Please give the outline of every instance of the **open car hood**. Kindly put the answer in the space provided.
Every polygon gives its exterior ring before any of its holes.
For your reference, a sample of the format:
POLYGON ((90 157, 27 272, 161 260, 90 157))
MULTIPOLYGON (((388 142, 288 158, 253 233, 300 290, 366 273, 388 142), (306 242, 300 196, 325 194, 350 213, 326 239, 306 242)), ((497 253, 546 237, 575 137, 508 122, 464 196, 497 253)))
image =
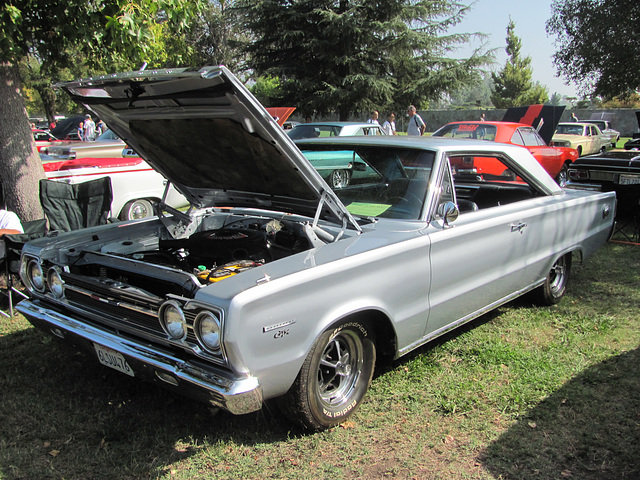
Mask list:
POLYGON ((56 85, 100 118, 137 153, 165 177, 196 207, 248 207, 282 211, 351 225, 359 229, 356 222, 335 194, 272 117, 231 72, 222 66, 203 68, 199 70, 185 69, 151 70, 108 75, 56 85))
POLYGON ((558 124, 565 109, 565 106, 557 106, 536 104, 522 107, 512 107, 508 108, 503 117, 502 121, 507 121, 526 124, 531 126, 536 129, 547 145, 550 145, 558 124))

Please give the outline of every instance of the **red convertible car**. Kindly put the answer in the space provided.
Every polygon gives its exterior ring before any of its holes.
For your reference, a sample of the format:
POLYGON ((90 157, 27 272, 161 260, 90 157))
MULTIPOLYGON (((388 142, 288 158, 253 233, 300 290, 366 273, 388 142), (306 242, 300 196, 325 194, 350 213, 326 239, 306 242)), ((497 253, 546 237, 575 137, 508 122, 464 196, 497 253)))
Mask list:
MULTIPOLYGON (((465 138, 498 142, 524 146, 556 181, 561 186, 565 186, 568 179, 567 175, 568 167, 572 162, 578 158, 578 153, 575 149, 566 147, 554 147, 548 146, 539 134, 532 126, 520 123, 497 121, 492 122, 482 121, 468 121, 464 122, 453 122, 445 125, 432 134, 438 136, 452 138, 465 138)), ((509 175, 511 172, 497 172, 491 171, 491 165, 483 165, 484 172, 477 171, 473 173, 487 173, 499 175, 509 175)), ((467 159, 466 168, 478 170, 478 165, 471 165, 471 159, 467 159)))

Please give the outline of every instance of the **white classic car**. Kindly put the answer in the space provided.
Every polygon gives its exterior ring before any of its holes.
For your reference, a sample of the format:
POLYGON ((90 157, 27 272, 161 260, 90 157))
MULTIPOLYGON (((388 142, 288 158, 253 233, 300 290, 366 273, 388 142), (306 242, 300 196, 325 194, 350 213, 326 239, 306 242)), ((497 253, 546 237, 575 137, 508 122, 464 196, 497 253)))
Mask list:
POLYGON ((111 215, 122 220, 130 220, 146 218, 154 215, 153 204, 160 201, 164 196, 164 202, 174 208, 180 208, 190 204, 184 197, 144 160, 133 153, 123 157, 122 152, 131 152, 129 148, 120 148, 121 153, 118 158, 86 158, 57 161, 45 155, 40 155, 43 159, 43 165, 47 179, 66 183, 75 184, 107 176, 111 179, 113 198, 111 205, 111 215))
POLYGON ((597 119, 589 119, 582 122, 590 123, 596 125, 600 130, 603 136, 607 137, 613 149, 615 147, 620 138, 620 132, 612 128, 611 122, 609 120, 597 119))
POLYGON ((396 358, 518 296, 531 292, 541 304, 555 304, 564 295, 572 262, 589 256, 611 236, 616 194, 562 190, 525 148, 491 142, 388 136, 342 137, 300 140, 296 145, 236 78, 222 66, 199 69, 134 72, 62 84, 74 99, 89 107, 186 196, 193 207, 186 212, 168 210, 156 218, 93 228, 30 241, 22 251, 21 276, 30 297, 16 308, 36 326, 91 353, 99 362, 124 374, 148 380, 240 415, 260 409, 265 400, 277 397, 287 415, 310 429, 324 429, 345 421, 361 403, 370 384, 376 362, 396 358), (333 191, 304 155, 316 158, 323 153, 351 158, 353 174, 349 185, 333 191), (490 173, 507 169, 513 173, 507 177, 490 173))
POLYGON ((566 123, 559 123, 553 136, 551 145, 557 147, 568 147, 576 149, 580 156, 603 152, 611 147, 611 140, 609 135, 603 135, 597 125, 585 122, 577 123, 570 122, 566 123))
MULTIPOLYGON (((61 142, 57 145, 43 148, 40 152, 46 177, 50 180, 74 184, 106 176, 111 178, 113 197, 111 208, 111 215, 124 220, 130 220, 146 218, 154 215, 152 204, 161 200, 165 194, 166 180, 141 158, 136 155, 113 131, 107 129, 96 141, 68 142, 61 142)), ((177 209, 188 205, 188 201, 170 185, 164 201, 169 205, 177 209)))
POLYGON ((380 135, 386 135, 380 125, 371 123, 361 122, 316 122, 312 123, 302 123, 295 126, 291 129, 287 131, 288 136, 295 140, 306 138, 345 136, 380 135))

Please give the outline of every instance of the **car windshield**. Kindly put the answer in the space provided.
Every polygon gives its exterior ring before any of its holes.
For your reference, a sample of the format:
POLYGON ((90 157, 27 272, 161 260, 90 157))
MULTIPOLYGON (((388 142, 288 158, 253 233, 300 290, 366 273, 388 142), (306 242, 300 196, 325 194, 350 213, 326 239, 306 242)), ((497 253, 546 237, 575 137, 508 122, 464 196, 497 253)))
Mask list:
POLYGON ((432 135, 436 136, 452 138, 465 138, 491 141, 495 141, 497 129, 496 125, 485 124, 481 122, 470 124, 471 123, 445 125, 432 135))
POLYGON ((557 134, 574 135, 583 135, 583 126, 579 125, 567 125, 559 124, 556 131, 557 134))
POLYGON ((330 137, 339 136, 341 128, 337 126, 329 125, 306 124, 302 124, 296 126, 287 132, 288 136, 293 139, 313 138, 320 137, 330 137))
POLYGON ((106 130, 106 131, 96 138, 96 141, 120 141, 120 138, 114 133, 110 130, 106 130))
POLYGON ((379 217, 416 220, 421 217, 425 198, 435 156, 435 152, 391 147, 387 148, 356 146, 348 148, 333 146, 315 146, 303 145, 302 152, 330 186, 353 215, 364 217, 379 217))

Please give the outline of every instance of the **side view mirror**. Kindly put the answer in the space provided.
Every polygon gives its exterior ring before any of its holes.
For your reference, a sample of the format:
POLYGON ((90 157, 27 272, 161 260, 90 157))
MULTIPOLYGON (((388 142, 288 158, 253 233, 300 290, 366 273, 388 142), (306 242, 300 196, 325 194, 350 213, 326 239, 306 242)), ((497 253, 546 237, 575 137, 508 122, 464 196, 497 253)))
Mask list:
POLYGON ((449 228, 451 223, 457 219, 459 215, 459 210, 455 203, 449 201, 441 204, 438 206, 437 213, 443 220, 444 224, 444 228, 449 228))
POLYGON ((361 162, 354 162, 353 165, 353 170, 356 171, 362 172, 366 171, 367 167, 367 165, 361 162))

